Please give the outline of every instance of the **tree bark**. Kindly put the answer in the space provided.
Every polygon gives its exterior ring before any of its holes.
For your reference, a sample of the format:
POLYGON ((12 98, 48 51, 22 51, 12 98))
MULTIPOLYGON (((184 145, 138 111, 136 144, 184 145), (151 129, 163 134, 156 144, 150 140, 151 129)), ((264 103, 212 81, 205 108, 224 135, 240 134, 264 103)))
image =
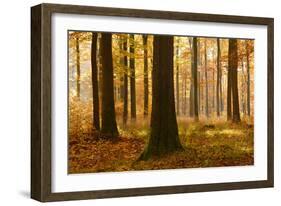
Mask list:
POLYGON ((251 113, 250 110, 250 63, 249 56, 250 56, 249 52, 250 54, 249 49, 249 44, 247 40, 246 41, 246 49, 247 65, 247 114, 249 117, 251 113))
POLYGON ((134 51, 134 36, 135 35, 131 34, 129 40, 130 38, 130 88, 131 106, 131 118, 133 121, 136 120, 136 96, 135 79, 135 68, 134 51))
POLYGON ((220 85, 219 86, 219 90, 220 96, 219 94, 220 98, 220 112, 222 113, 224 110, 224 100, 223 96, 222 81, 222 68, 220 68, 220 74, 219 79, 220 85))
POLYGON ((220 88, 220 75, 221 77, 220 71, 221 73, 220 68, 220 40, 221 39, 217 38, 217 78, 216 95, 216 108, 218 118, 220 115, 220 90, 219 92, 220 88))
POLYGON ((197 48, 197 38, 195 37, 193 37, 193 68, 193 82, 194 88, 193 86, 194 100, 194 113, 195 121, 197 121, 199 120, 198 113, 198 92, 197 87, 198 89, 198 85, 197 80, 198 82, 197 72, 198 68, 197 67, 197 55, 198 57, 197 48))
POLYGON ((230 39, 230 58, 231 56, 230 63, 230 70, 232 70, 232 86, 233 112, 232 121, 235 122, 240 122, 240 116, 239 103, 238 84, 237 72, 238 62, 237 42, 237 40, 235 39, 230 39))
POLYGON ((148 56, 147 41, 148 37, 147 35, 143 35, 143 39, 144 55, 144 116, 146 117, 148 114, 148 108, 149 94, 149 90, 148 73, 148 56))
POLYGON ((92 78, 92 86, 93 104, 93 119, 94 127, 96 130, 100 130, 99 108, 99 93, 98 78, 97 59, 97 33, 94 33, 93 31, 92 35, 91 54, 91 60, 92 78))
MULTIPOLYGON (((215 110, 215 91, 216 93, 215 86, 215 69, 213 66, 212 71, 212 107, 211 116, 215 110)), ((212 56, 214 60, 215 57, 214 50, 212 50, 212 56)))
POLYGON ((205 52, 204 50, 205 54, 204 52, 205 58, 204 57, 205 63, 205 94, 206 92, 205 99, 205 114, 208 119, 209 115, 209 111, 208 102, 209 102, 208 97, 208 79, 207 64, 207 48, 206 41, 207 41, 205 38, 204 44, 205 52))
POLYGON ((151 132, 149 142, 145 150, 140 157, 140 160, 146 160, 153 156, 159 156, 176 151, 182 149, 178 134, 178 129, 176 117, 174 93, 173 58, 173 36, 162 36, 154 35, 153 52, 153 60, 152 83, 152 103, 151 126, 151 132))
POLYGON ((124 62, 123 60, 124 65, 123 82, 124 80, 123 91, 123 124, 127 125, 128 113, 128 65, 127 48, 127 35, 125 35, 124 38, 123 46, 124 56, 124 62))
POLYGON ((112 46, 112 37, 110 33, 103 33, 101 39, 101 45, 102 67, 102 72, 103 82, 105 82, 102 86, 102 125, 101 132, 105 134, 107 136, 113 138, 117 137, 119 135, 117 127, 115 111, 114 94, 113 73, 113 69, 112 46))
MULTIPOLYGON (((122 68, 123 68, 124 64, 124 57, 123 53, 124 53, 123 47, 123 43, 124 39, 123 34, 119 34, 118 36, 119 52, 119 63, 122 68)), ((122 71, 119 77, 120 81, 120 84, 118 90, 119 98, 122 102, 124 99, 124 77, 123 73, 125 72, 122 71)))
POLYGON ((227 119, 228 121, 232 120, 232 78, 232 68, 231 68, 233 60, 232 59, 233 47, 233 43, 230 38, 229 42, 228 57, 228 67, 227 84, 227 119))
POLYGON ((179 92, 179 66, 178 62, 179 54, 179 40, 177 40, 176 53, 176 111, 177 115, 180 115, 180 107, 179 92))
POLYGON ((191 65, 190 66, 191 70, 190 70, 191 75, 190 82, 190 96, 189 103, 190 101, 189 108, 189 113, 190 117, 194 117, 194 95, 193 82, 194 84, 193 69, 194 65, 193 63, 194 59, 193 55, 194 56, 192 44, 192 40, 193 41, 191 37, 187 38, 189 39, 189 45, 191 54, 190 61, 191 65))
POLYGON ((80 56, 79 41, 79 37, 76 37, 76 64, 77 68, 76 83, 76 93, 78 98, 80 99, 80 56))

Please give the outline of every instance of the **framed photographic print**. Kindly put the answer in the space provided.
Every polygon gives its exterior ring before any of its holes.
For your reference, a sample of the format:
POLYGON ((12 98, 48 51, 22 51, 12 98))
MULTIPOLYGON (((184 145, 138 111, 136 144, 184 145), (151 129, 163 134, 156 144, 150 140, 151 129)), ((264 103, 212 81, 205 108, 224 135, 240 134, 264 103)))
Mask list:
POLYGON ((273 157, 274 151, 273 132, 274 128, 273 56, 273 34, 274 22, 272 18, 251 17, 160 11, 49 4, 41 4, 31 8, 31 144, 31 197, 42 202, 99 198, 211 191, 273 187, 274 173, 273 157))

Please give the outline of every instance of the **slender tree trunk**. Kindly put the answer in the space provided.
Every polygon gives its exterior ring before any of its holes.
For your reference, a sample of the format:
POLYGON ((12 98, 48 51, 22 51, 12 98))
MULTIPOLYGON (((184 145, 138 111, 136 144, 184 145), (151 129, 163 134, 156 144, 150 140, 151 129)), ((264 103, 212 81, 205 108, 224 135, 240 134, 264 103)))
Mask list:
POLYGON ((76 40, 76 64, 77 68, 76 83, 76 93, 78 98, 80 99, 80 56, 79 41, 79 37, 77 37, 76 40))
MULTIPOLYGON (((124 54, 123 47, 123 43, 124 39, 123 34, 118 35, 119 39, 118 38, 119 42, 118 40, 119 48, 119 56, 120 54, 119 63, 122 68, 124 65, 124 57, 123 52, 124 54)), ((119 98, 122 102, 124 99, 124 76, 122 72, 121 73, 119 77, 120 81, 119 89, 118 87, 118 90, 119 98)))
POLYGON ((220 68, 219 84, 219 90, 220 96, 219 94, 220 98, 220 112, 222 113, 224 110, 224 100, 223 95, 222 80, 222 68, 220 68))
POLYGON ((233 104, 233 112, 232 121, 235 122, 240 122, 240 116, 239 103, 238 84, 237 70, 238 64, 238 59, 237 44, 237 40, 235 39, 230 39, 230 58, 231 56, 230 65, 230 70, 232 70, 232 86, 233 104))
POLYGON ((193 69, 194 65, 193 62, 194 60, 193 55, 194 57, 192 42, 193 41, 191 37, 188 38, 189 42, 189 46, 191 55, 190 58, 190 66, 191 70, 190 71, 191 75, 190 82, 190 91, 188 92, 190 92, 189 96, 190 94, 189 103, 189 113, 190 117, 194 117, 194 93, 193 82, 194 84, 193 69))
POLYGON ((148 109, 149 93, 149 85, 148 78, 148 56, 147 41, 148 37, 147 35, 143 35, 143 39, 144 55, 144 116, 146 117, 148 114, 148 109))
POLYGON ((241 64, 242 71, 240 72, 242 73, 241 76, 242 76, 240 86, 241 84, 240 89, 241 87, 240 92, 241 90, 240 94, 241 102, 240 100, 241 104, 241 111, 243 114, 244 115, 246 114, 246 110, 245 97, 245 85, 246 83, 244 71, 245 70, 244 66, 245 68, 244 63, 244 57, 242 57, 241 64))
POLYGON ((179 40, 177 40, 176 53, 176 111, 177 115, 180 115, 180 107, 179 92, 179 66, 178 62, 179 56, 179 40))
POLYGON ((181 84, 181 90, 180 103, 181 101, 180 112, 183 116, 184 114, 184 76, 182 73, 181 77, 181 81, 182 79, 181 84))
POLYGON ((246 49, 247 65, 247 114, 249 117, 251 113, 250 110, 250 68, 249 53, 249 45, 247 40, 246 43, 246 49))
POLYGON ((145 150, 140 157, 141 160, 146 160, 153 156, 159 156, 176 151, 182 149, 178 134, 178 129, 176 117, 175 105, 174 88, 173 84, 174 80, 173 71, 173 36, 160 36, 154 35, 153 52, 153 60, 152 83, 152 103, 151 126, 151 132, 149 142, 145 150))
MULTIPOLYGON (((215 90, 216 92, 215 87, 215 69, 213 66, 212 71, 212 113, 210 114, 213 114, 215 110, 215 90)), ((214 51, 213 49, 212 56, 214 61, 216 60, 214 60, 215 58, 214 51)))
POLYGON ((124 83, 123 88, 123 124, 125 124, 127 123, 128 115, 128 65, 127 48, 127 36, 128 35, 124 36, 123 48, 124 54, 124 72, 123 79, 124 83))
POLYGON ((197 55, 198 57, 197 48, 197 38, 195 37, 193 37, 193 68, 193 76, 194 86, 193 90, 194 96, 194 111, 195 121, 197 121, 199 120, 198 113, 198 85, 197 80, 198 82, 197 72, 198 68, 197 67, 197 55))
MULTIPOLYGON (((193 83, 190 83, 190 111, 189 109, 190 113, 190 117, 194 117, 194 92, 193 83)), ((193 82, 193 77, 191 77, 191 82, 193 82)))
POLYGON ((134 51, 134 36, 132 33, 130 36, 130 87, 131 105, 131 118, 133 121, 136 120, 136 96, 135 79, 135 68, 134 51))
POLYGON ((101 132, 111 138, 116 137, 119 135, 117 127, 115 111, 114 95, 113 74, 112 41, 112 37, 110 33, 103 33, 101 39, 101 45, 102 67, 102 72, 103 82, 107 82, 106 83, 102 85, 102 125, 101 132))
POLYGON ((183 103, 184 101, 183 114, 186 115, 187 105, 187 94, 186 89, 187 91, 187 85, 186 81, 187 83, 186 74, 184 77, 184 99, 183 103))
POLYGON ((198 86, 198 96, 197 94, 198 98, 198 115, 200 115, 200 114, 201 110, 200 112, 201 104, 201 91, 202 93, 201 88, 201 83, 200 85, 201 79, 201 72, 200 71, 196 72, 198 73, 198 84, 197 82, 198 86))
POLYGON ((100 112, 101 114, 102 108, 102 89, 103 85, 102 70, 102 65, 101 48, 101 33, 97 33, 97 56, 98 72, 98 82, 99 88, 98 86, 99 90, 99 101, 100 99, 99 104, 100 112))
POLYGON ((97 33, 94 33, 93 31, 92 35, 91 54, 91 60, 92 78, 92 86, 93 104, 93 120, 94 126, 96 130, 100 130, 99 108, 99 94, 98 79, 97 60, 97 33))
POLYGON ((206 106, 205 107, 205 114, 207 118, 209 117, 209 113, 208 100, 209 102, 208 97, 208 78, 207 65, 208 67, 207 62, 207 47, 206 40, 207 42, 206 38, 204 42, 205 46, 205 59, 204 57, 205 61, 205 93, 206 91, 205 99, 206 97, 205 102, 206 106))
POLYGON ((218 118, 220 115, 220 90, 219 92, 220 88, 220 71, 221 73, 220 68, 220 40, 221 39, 217 38, 217 78, 216 95, 216 108, 218 118))
MULTIPOLYGON (((198 99, 198 116, 200 116, 201 108, 201 82, 200 84, 201 80, 201 72, 197 69, 197 83, 198 87, 197 85, 198 95, 197 93, 198 99)), ((200 49, 201 45, 200 41, 197 41, 198 46, 197 47, 199 48, 197 60, 197 65, 201 66, 202 62, 201 58, 201 54, 200 49)))
POLYGON ((227 119, 228 121, 232 120, 232 78, 233 80, 232 75, 232 59, 233 47, 233 43, 230 38, 229 42, 228 57, 228 67, 227 84, 227 119))

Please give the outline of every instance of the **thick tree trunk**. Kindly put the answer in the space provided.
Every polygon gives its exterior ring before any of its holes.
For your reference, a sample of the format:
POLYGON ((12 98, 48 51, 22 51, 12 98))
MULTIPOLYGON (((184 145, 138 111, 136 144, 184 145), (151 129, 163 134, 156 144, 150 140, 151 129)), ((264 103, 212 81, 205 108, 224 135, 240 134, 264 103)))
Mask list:
POLYGON ((239 103, 238 84, 237 72, 238 62, 237 42, 237 40, 235 39, 231 39, 229 40, 230 42, 230 64, 229 66, 232 71, 232 86, 233 112, 232 121, 235 122, 240 122, 240 116, 239 103))
POLYGON ((207 49, 206 40, 207 42, 206 38, 204 44, 205 52, 204 50, 205 54, 204 52, 205 58, 204 57, 205 63, 205 94, 206 92, 205 99, 205 114, 208 119, 209 116, 209 112, 208 101, 209 103, 208 96, 208 76, 207 65, 208 67, 207 62, 207 49))
POLYGON ((147 41, 148 37, 147 35, 143 35, 143 39, 144 55, 144 116, 146 117, 148 114, 148 107, 149 95, 149 91, 148 70, 148 56, 147 41))
POLYGON ((221 77, 220 71, 221 73, 220 68, 220 40, 221 39, 217 38, 217 78, 216 95, 216 110, 218 118, 220 115, 220 90, 219 92, 220 88, 220 75, 221 77))
POLYGON ((195 121, 197 121, 199 120, 198 113, 198 85, 197 68, 197 55, 198 57, 197 48, 197 38, 195 37, 193 37, 193 68, 193 81, 194 88, 193 86, 194 100, 194 113, 195 121))
POLYGON ((250 110, 250 63, 249 56, 250 56, 249 52, 249 48, 248 41, 246 41, 246 49, 247 65, 247 114, 249 117, 251 113, 250 110))
POLYGON ((91 60, 92 78, 92 86, 93 104, 93 121, 94 127, 96 130, 100 130, 99 108, 99 93, 98 78, 97 59, 97 33, 94 33, 93 31, 92 35, 91 54, 91 60))
POLYGON ((124 83, 123 88, 123 124, 125 124, 127 123, 128 115, 128 65, 127 48, 127 34, 124 38, 123 46, 124 56, 124 62, 123 60, 124 66, 124 72, 123 79, 124 83))
POLYGON ((101 45, 102 67, 102 72, 103 82, 105 82, 102 86, 102 125, 101 132, 105 134, 107 136, 113 138, 113 137, 117 137, 119 135, 116 122, 115 108, 114 97, 113 76, 112 45, 112 37, 110 33, 103 33, 101 39, 101 45))
POLYGON ((79 37, 77 37, 76 40, 76 64, 77 68, 76 81, 76 93, 78 98, 80 98, 80 56, 79 41, 79 37))
POLYGON ((133 121, 136 120, 136 95, 135 78, 135 68, 134 51, 134 36, 135 35, 131 34, 129 40, 130 38, 130 88, 131 106, 131 118, 133 121))
POLYGON ((153 156, 159 156, 182 149, 178 134, 178 128, 177 124, 175 108, 173 70, 173 36, 160 36, 154 35, 153 52, 153 61, 152 84, 152 103, 151 126, 151 132, 149 141, 148 145, 145 150, 140 157, 140 160, 146 160, 153 156))

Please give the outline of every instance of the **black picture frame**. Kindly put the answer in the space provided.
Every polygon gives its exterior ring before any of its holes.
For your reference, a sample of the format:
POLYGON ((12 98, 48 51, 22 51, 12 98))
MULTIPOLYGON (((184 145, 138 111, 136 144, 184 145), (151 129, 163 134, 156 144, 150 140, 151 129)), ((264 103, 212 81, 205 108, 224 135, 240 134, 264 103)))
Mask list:
POLYGON ((128 9, 99 7, 70 5, 48 4, 41 4, 31 8, 31 197, 42 202, 103 198, 133 196, 148 195, 155 195, 177 193, 183 193, 226 190, 260 188, 273 187, 274 183, 274 80, 274 70, 273 66, 274 58, 274 19, 270 18, 237 16, 191 13, 128 9), (267 111, 267 124, 268 128, 267 135, 267 180, 259 181, 254 181, 223 183, 175 186, 175 185, 159 187, 124 189, 73 192, 55 193, 51 192, 51 181, 52 177, 51 168, 51 123, 52 119, 51 106, 51 86, 51 16, 55 13, 61 13, 85 15, 114 16, 123 17, 146 18, 162 19, 201 22, 215 22, 239 24, 264 25, 267 27, 267 77, 268 85, 267 89, 268 95, 267 100, 268 104, 267 111))

